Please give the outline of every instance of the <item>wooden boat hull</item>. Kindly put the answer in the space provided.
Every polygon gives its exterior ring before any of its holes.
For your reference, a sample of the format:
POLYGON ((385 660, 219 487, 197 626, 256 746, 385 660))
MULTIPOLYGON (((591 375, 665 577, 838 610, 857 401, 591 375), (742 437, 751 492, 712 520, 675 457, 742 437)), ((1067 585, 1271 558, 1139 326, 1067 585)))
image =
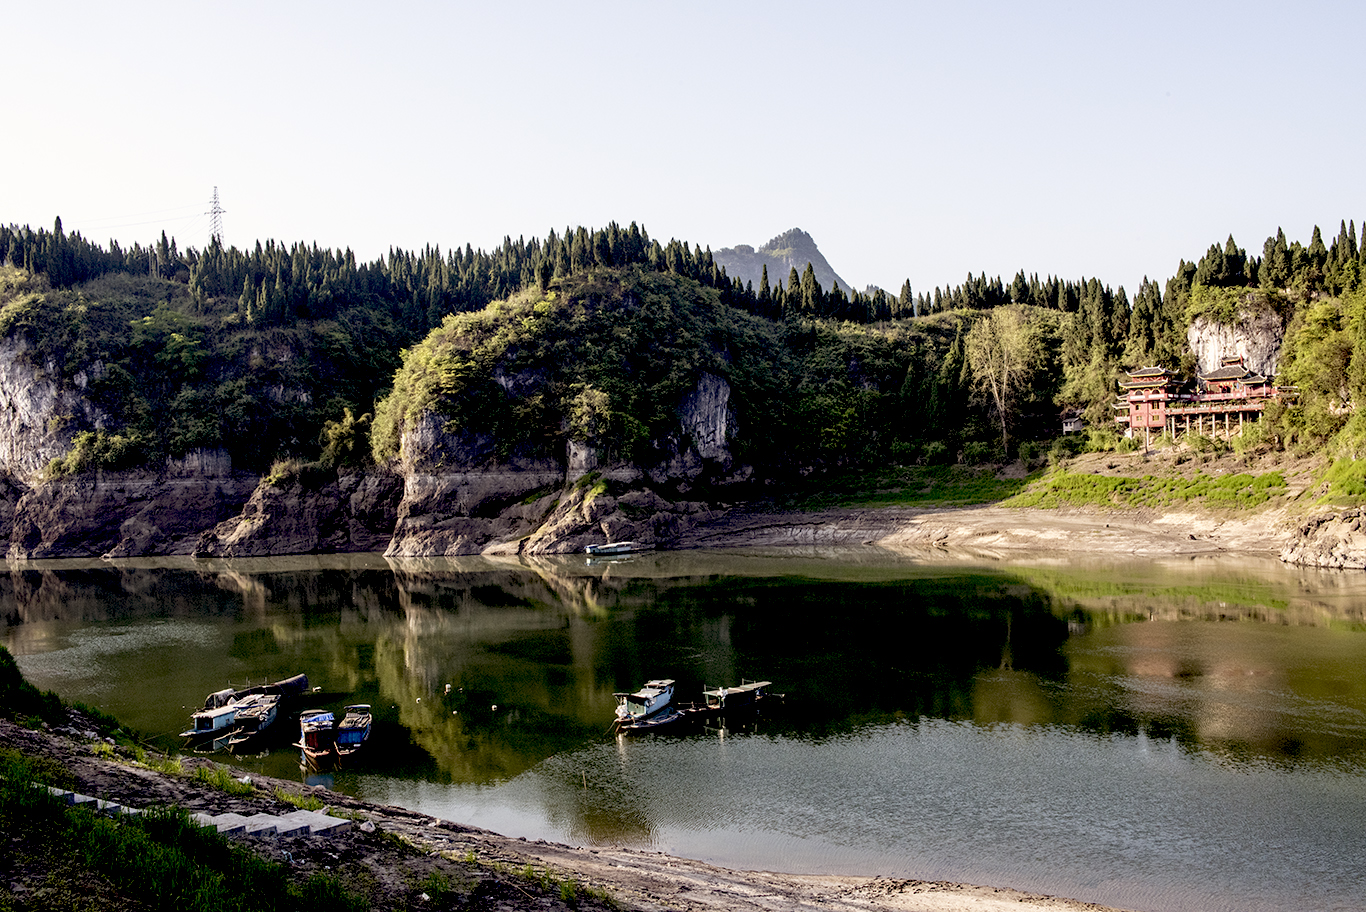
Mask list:
POLYGON ((635 721, 620 723, 617 727, 618 732, 628 734, 649 732, 676 725, 687 720, 686 711, 673 707, 668 707, 663 711, 653 716, 635 721))

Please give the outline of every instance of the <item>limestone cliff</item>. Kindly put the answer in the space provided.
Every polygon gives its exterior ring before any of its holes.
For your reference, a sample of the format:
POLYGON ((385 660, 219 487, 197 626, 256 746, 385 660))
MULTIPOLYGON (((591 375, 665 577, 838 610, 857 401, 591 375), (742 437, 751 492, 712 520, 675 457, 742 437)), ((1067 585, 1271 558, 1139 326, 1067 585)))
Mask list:
POLYGON ((1269 376, 1275 376, 1285 331, 1285 325, 1282 317, 1269 307, 1239 309, 1236 322, 1229 324, 1217 322, 1206 316, 1197 317, 1187 329, 1187 341, 1196 358, 1199 371, 1203 373, 1213 372, 1219 368, 1223 357, 1241 356, 1250 370, 1269 376))
POLYGON ((400 477, 387 471, 334 473, 315 470, 283 480, 263 479, 239 513, 200 534, 193 551, 196 557, 242 557, 290 554, 367 552, 384 550, 391 539, 403 483, 400 477))
POLYGON ((18 479, 29 479, 55 458, 66 452, 75 433, 80 430, 104 428, 108 418, 84 395, 90 379, 102 370, 98 363, 63 379, 59 365, 53 362, 35 363, 35 350, 23 335, 11 335, 0 340, 0 471, 18 479))
POLYGON ((429 411, 404 432, 401 467, 404 490, 387 556, 417 557, 482 553, 559 553, 581 551, 586 544, 633 539, 644 544, 666 544, 689 525, 709 515, 708 505, 675 496, 706 480, 720 485, 744 477, 733 472, 730 446, 735 424, 728 384, 720 377, 705 373, 678 405, 676 432, 651 444, 657 458, 648 466, 603 461, 603 450, 594 441, 569 440, 563 460, 499 458, 493 441, 472 433, 447 430, 443 419, 429 411))

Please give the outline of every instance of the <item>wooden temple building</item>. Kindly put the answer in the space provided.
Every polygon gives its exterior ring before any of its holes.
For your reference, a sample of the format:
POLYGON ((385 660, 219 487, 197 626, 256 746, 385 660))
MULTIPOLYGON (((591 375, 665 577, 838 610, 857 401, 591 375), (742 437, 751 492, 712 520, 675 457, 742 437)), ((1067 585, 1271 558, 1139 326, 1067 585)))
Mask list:
POLYGON ((1146 442, 1165 433, 1174 440, 1180 433, 1230 437, 1242 431, 1244 421, 1258 418, 1268 402, 1294 394, 1292 389, 1274 386, 1270 378, 1248 370, 1242 357, 1224 358, 1220 368, 1207 374, 1198 374, 1193 380, 1180 377, 1164 367, 1148 367, 1129 372, 1126 380, 1120 382, 1121 396, 1114 404, 1115 420, 1123 427, 1127 437, 1142 435, 1146 442))

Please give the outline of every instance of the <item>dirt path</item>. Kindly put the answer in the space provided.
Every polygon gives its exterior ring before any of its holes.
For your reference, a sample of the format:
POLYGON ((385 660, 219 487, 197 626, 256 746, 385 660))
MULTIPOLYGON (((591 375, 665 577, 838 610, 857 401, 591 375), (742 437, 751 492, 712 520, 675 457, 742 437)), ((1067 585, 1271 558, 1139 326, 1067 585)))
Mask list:
MULTIPOLYGON (((185 775, 164 774, 133 763, 126 751, 118 760, 98 755, 100 741, 75 716, 72 728, 36 732, 0 719, 0 745, 57 762, 72 773, 74 791, 137 808, 168 804, 209 813, 283 813, 293 807, 276 797, 276 789, 317 797, 336 815, 351 817, 356 823, 342 832, 311 836, 245 837, 262 855, 286 862, 304 874, 325 870, 365 883, 375 908, 444 908, 426 892, 435 877, 452 885, 461 908, 577 910, 612 907, 584 893, 566 900, 559 891, 568 882, 605 892, 620 909, 687 912, 790 912, 794 910, 928 912, 1042 912, 1046 910, 1100 910, 1105 907, 1047 896, 967 885, 878 878, 799 875, 735 871, 662 854, 615 848, 589 849, 511 838, 391 806, 375 805, 322 789, 301 789, 299 783, 252 775, 254 794, 234 797, 185 775), (544 880, 526 876, 528 865, 544 880)), ((211 762, 192 757, 184 761, 187 772, 211 762)))

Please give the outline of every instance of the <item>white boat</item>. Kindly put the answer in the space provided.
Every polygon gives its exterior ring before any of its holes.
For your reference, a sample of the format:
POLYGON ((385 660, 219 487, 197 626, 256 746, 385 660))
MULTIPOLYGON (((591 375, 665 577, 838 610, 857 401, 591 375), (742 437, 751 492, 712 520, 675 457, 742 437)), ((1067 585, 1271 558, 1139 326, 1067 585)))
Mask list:
MULTIPOLYGON (((228 735, 236 728, 238 714, 256 703, 260 697, 257 693, 242 697, 229 699, 225 702, 203 709, 192 714, 192 727, 180 733, 180 737, 187 739, 193 743, 215 740, 228 735)), ((210 702, 215 702, 216 693, 210 697, 210 702)))
POLYGON ((641 551, 649 550, 652 546, 632 541, 625 541, 612 543, 587 545, 585 549, 585 554, 600 556, 635 553, 641 551))
POLYGON ((657 679, 648 681, 640 690, 633 693, 615 693, 618 702, 614 726, 629 724, 637 724, 669 708, 673 699, 675 683, 673 679, 657 679))

